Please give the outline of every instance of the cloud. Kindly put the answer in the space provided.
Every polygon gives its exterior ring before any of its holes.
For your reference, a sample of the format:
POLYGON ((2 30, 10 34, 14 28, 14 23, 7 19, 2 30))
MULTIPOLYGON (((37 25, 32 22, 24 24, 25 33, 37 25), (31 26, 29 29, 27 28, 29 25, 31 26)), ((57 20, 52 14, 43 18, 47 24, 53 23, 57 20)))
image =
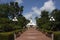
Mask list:
POLYGON ((51 0, 48 1, 44 3, 44 5, 39 9, 41 10, 45 10, 51 12, 55 9, 55 6, 53 1, 51 0))
POLYGON ((33 12, 38 14, 39 16, 41 12, 39 8, 35 7, 32 7, 32 10, 33 12))
POLYGON ((37 15, 39 18, 41 14, 41 11, 45 10, 51 12, 55 9, 55 6, 53 1, 51 0, 49 0, 45 2, 42 7, 38 8, 39 7, 32 7, 32 10, 35 15, 36 13, 35 17, 37 15))
POLYGON ((34 13, 35 12, 29 12, 25 14, 24 17, 27 17, 25 18, 31 21, 30 19, 32 18, 32 23, 36 24, 36 22, 34 18, 36 17, 34 13))
POLYGON ((17 4, 20 4, 24 2, 21 0, 15 0, 14 1, 19 3, 17 4))
POLYGON ((43 6, 39 8, 37 7, 32 7, 33 12, 39 15, 40 14, 41 16, 41 11, 45 10, 51 12, 55 9, 55 6, 53 1, 51 0, 47 0, 49 1, 45 2, 43 6))
POLYGON ((30 19, 32 17, 33 13, 34 12, 31 12, 27 13, 23 16, 27 18, 25 19, 30 19))
POLYGON ((31 16, 33 19, 33 21, 35 24, 36 22, 34 18, 37 17, 35 16, 40 17, 41 13, 41 11, 45 10, 51 12, 55 9, 55 6, 53 1, 51 0, 49 0, 45 2, 42 7, 38 8, 36 5, 36 7, 32 7, 31 11, 32 9, 32 12, 27 12, 29 13, 24 16, 28 19, 30 19, 31 16))

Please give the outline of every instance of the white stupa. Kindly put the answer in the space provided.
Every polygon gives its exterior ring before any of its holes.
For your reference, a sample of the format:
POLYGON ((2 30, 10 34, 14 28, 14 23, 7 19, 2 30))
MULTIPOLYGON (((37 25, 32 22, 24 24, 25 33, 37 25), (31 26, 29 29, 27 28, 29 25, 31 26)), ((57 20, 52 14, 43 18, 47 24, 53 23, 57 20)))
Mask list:
POLYGON ((26 25, 36 25, 36 24, 32 22, 32 20, 29 21, 31 22, 26 25))
POLYGON ((32 20, 31 18, 30 21, 26 26, 29 27, 32 25, 32 27, 35 27, 36 25, 32 20))

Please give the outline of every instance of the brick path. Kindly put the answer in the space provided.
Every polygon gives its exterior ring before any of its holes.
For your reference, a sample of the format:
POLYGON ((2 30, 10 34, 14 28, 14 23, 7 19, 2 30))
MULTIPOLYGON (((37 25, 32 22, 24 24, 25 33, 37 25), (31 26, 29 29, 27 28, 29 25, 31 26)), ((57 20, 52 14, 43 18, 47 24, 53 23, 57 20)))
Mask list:
POLYGON ((30 29, 28 30, 21 35, 21 36, 16 39, 17 40, 50 40, 52 39, 46 36, 42 33, 34 29, 30 29))

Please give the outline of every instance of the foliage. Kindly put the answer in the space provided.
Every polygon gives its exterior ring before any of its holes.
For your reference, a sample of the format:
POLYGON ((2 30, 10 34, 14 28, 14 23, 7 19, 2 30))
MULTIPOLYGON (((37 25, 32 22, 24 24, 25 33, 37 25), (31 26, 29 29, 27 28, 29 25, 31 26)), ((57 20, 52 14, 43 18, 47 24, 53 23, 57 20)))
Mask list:
POLYGON ((55 23, 54 21, 55 24, 55 28, 57 32, 58 31, 60 30, 60 10, 56 9, 52 11, 51 16, 52 14, 55 19, 55 23))
POLYGON ((45 10, 41 12, 41 18, 45 18, 44 17, 48 18, 48 11, 45 11, 45 10))
POLYGON ((0 7, 0 17, 7 17, 8 15, 8 5, 6 4, 1 4, 0 7))
POLYGON ((3 24, 1 28, 4 32, 7 32, 15 30, 14 29, 13 25, 7 24, 3 24))
POLYGON ((45 11, 42 11, 41 13, 41 17, 36 19, 36 24, 37 22, 38 27, 42 29, 42 28, 48 30, 55 31, 59 31, 60 29, 60 10, 57 9, 53 10, 50 14, 52 15, 49 15, 49 12, 45 11), (52 17, 53 16, 55 20, 55 22, 51 21, 48 20, 50 19, 49 16, 52 17))
POLYGON ((14 40, 14 36, 13 32, 4 32, 0 33, 0 40, 14 40))
POLYGON ((42 11, 41 14, 41 18, 37 18, 36 22, 37 20, 37 26, 38 24, 39 28, 48 29, 46 28, 50 29, 47 27, 50 27, 49 21, 48 12, 46 11, 42 11))
POLYGON ((17 2, 10 2, 10 6, 9 4, 0 4, 0 30, 4 32, 7 32, 15 30, 23 29, 23 28, 28 22, 28 20, 22 15, 24 6, 19 6, 17 2), (19 22, 14 22, 11 20, 15 17, 17 17, 18 21, 19 22))
POLYGON ((51 14, 55 19, 55 20, 60 22, 60 10, 56 9, 54 10, 53 10, 51 14))
POLYGON ((46 23, 40 26, 44 29, 47 30, 51 30, 51 23, 47 22, 49 23, 46 23))
POLYGON ((60 32, 54 32, 54 40, 60 40, 60 32))

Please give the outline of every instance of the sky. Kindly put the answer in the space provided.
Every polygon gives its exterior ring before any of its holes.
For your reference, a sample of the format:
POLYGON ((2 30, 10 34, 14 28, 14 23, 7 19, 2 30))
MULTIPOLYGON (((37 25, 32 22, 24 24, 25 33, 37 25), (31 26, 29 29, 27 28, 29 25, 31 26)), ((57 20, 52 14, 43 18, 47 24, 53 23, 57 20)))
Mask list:
POLYGON ((56 9, 60 9, 60 0, 0 0, 0 4, 12 2, 12 1, 20 3, 19 4, 19 6, 23 5, 24 6, 24 10, 23 13, 24 17, 27 17, 25 18, 30 20, 31 17, 32 19, 34 24, 35 22, 36 24, 35 17, 40 17, 41 13, 41 11, 45 10, 51 12, 55 9, 58 8, 56 9))

